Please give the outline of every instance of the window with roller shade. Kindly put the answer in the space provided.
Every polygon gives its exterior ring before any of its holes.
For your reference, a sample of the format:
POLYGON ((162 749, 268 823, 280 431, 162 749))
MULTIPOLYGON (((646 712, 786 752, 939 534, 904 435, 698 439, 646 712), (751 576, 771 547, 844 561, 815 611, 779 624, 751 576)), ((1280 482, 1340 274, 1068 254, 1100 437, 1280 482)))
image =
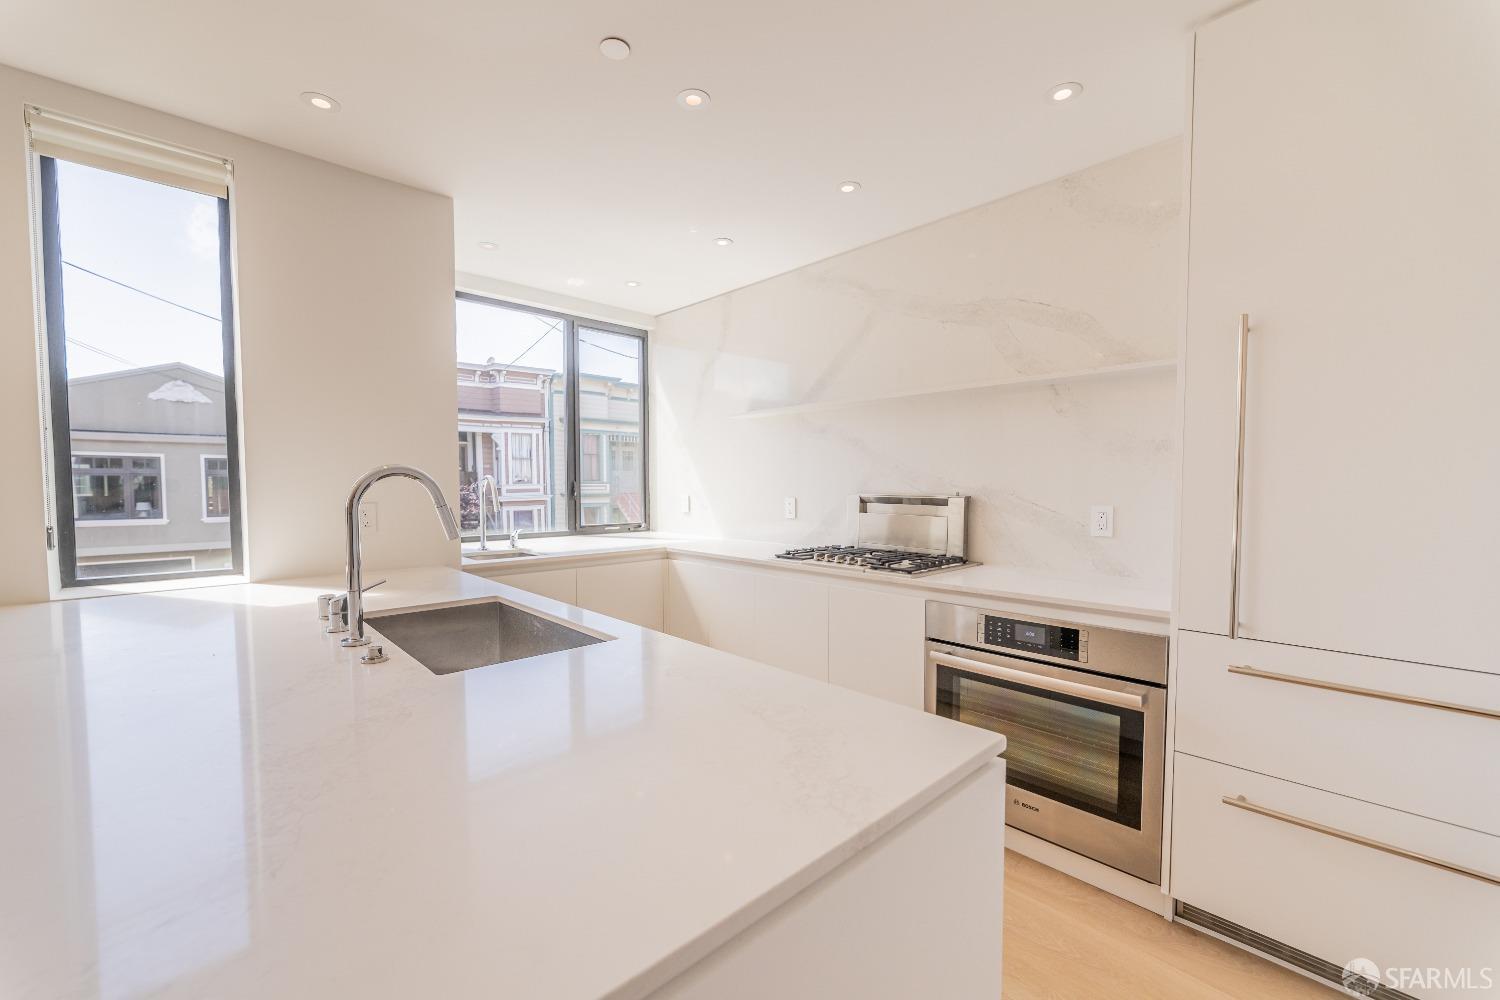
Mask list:
POLYGON ((55 550, 62 586, 238 573, 242 568, 237 429, 235 425, 234 340, 229 236, 228 163, 217 158, 28 107, 26 121, 38 208, 36 232, 45 321, 49 510, 47 541, 55 550))

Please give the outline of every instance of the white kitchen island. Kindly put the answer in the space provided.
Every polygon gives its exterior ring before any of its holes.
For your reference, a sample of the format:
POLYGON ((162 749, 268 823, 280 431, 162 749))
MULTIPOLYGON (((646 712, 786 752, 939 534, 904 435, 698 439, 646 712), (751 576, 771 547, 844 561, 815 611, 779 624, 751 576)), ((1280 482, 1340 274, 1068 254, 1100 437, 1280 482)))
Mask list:
POLYGON ((611 640, 582 648, 438 677, 388 642, 389 662, 365 667, 314 619, 314 596, 335 580, 233 586, 0 608, 0 997, 33 998, 570 998, 999 998, 1004 794, 1000 737, 448 569, 401 571, 367 597, 370 612, 497 597, 611 640))

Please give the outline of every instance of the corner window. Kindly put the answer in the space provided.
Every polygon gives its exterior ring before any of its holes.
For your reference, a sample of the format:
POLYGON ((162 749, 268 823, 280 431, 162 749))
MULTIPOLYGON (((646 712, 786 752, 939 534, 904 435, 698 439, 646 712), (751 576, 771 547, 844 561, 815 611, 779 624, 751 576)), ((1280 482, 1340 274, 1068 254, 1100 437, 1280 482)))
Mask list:
POLYGON ((110 156, 68 148, 69 135, 35 120, 33 146, 39 184, 41 265, 44 290, 52 540, 63 586, 240 572, 240 556, 227 189, 198 158, 181 180, 166 166, 172 156, 153 146, 144 168, 132 165, 130 139, 110 134, 110 156))
POLYGON ((477 537, 481 508, 479 486, 486 475, 495 478, 503 510, 497 514, 483 498, 489 528, 533 534, 612 529, 637 529, 647 527, 645 412, 646 339, 643 332, 458 292, 456 305, 460 520, 467 539, 477 537))

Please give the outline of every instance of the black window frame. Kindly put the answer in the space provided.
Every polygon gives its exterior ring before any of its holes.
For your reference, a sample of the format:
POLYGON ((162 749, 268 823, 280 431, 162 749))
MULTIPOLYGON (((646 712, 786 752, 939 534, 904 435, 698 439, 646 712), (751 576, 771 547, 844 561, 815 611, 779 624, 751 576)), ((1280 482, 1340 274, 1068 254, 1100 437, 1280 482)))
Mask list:
MULTIPOLYGON (((644 531, 650 530, 651 508, 649 465, 650 452, 649 391, 649 336, 645 330, 597 320, 486 295, 458 290, 454 301, 464 301, 529 313, 562 322, 565 339, 565 414, 569 439, 565 448, 566 464, 567 529, 524 533, 531 538, 644 531), (579 409, 578 333, 580 328, 636 338, 640 343, 640 447, 638 457, 642 490, 642 519, 639 523, 588 525, 582 523, 583 499, 580 480, 582 431, 579 409)), ((477 531, 462 536, 465 542, 477 539, 477 531)), ((601 463, 608 442, 601 437, 601 463)), ((544 436, 540 455, 546 452, 544 436)))
MULTIPOLYGON (((229 466, 229 522, 231 565, 225 568, 176 573, 83 577, 78 576, 76 525, 71 473, 73 448, 67 367, 67 351, 58 186, 56 158, 38 154, 38 176, 47 366, 49 434, 56 536, 50 540, 57 553, 60 585, 63 589, 241 575, 244 568, 243 525, 239 447, 230 203, 227 197, 217 197, 218 209, 221 330, 223 351, 225 423, 225 453, 229 466)), ((163 468, 161 488, 165 505, 166 482, 163 468)))

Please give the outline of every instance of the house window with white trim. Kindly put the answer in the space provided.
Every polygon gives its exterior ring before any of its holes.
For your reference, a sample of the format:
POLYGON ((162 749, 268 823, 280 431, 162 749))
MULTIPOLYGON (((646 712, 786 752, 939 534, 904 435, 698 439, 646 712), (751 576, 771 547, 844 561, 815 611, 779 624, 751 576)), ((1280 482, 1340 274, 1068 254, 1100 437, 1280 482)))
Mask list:
POLYGON ((229 464, 226 456, 206 456, 201 457, 203 477, 203 519, 207 522, 228 520, 230 507, 229 486, 229 464))
POLYGON ((72 458, 73 495, 76 521, 83 522, 140 520, 162 521, 166 518, 163 490, 163 456, 103 454, 97 455, 75 453, 72 458))
POLYGON ((597 483, 604 482, 604 460, 602 446, 602 435, 597 433, 587 433, 582 436, 582 480, 586 483, 597 483))
POLYGON ((531 533, 542 529, 546 512, 544 506, 505 508, 505 528, 507 532, 519 531, 523 533, 531 533))
POLYGON ((505 485, 512 487, 540 487, 539 470, 540 431, 511 431, 506 433, 506 468, 505 485))

